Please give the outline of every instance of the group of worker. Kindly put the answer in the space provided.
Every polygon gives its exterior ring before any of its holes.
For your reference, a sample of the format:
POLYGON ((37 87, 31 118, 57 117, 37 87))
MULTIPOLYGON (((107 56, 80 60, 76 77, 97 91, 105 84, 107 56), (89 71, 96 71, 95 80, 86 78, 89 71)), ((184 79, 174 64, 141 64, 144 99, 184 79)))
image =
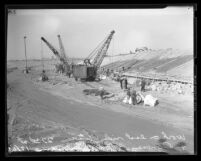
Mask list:
MULTIPOLYGON (((127 83, 127 78, 123 77, 121 78, 120 79, 120 85, 121 89, 126 89, 127 91, 127 96, 130 100, 131 98, 131 104, 136 105, 137 103, 137 93, 135 89, 133 88, 129 88, 127 87, 128 81, 127 83)), ((141 92, 145 92, 145 87, 146 83, 144 79, 142 79, 141 84, 141 92)))
MULTIPOLYGON (((112 69, 110 70, 109 68, 105 69, 106 68, 101 68, 101 73, 107 76, 108 77, 112 75, 113 73, 114 75, 114 70, 112 69)), ((125 71, 125 68, 123 67, 119 69, 118 72, 120 73, 125 71)))

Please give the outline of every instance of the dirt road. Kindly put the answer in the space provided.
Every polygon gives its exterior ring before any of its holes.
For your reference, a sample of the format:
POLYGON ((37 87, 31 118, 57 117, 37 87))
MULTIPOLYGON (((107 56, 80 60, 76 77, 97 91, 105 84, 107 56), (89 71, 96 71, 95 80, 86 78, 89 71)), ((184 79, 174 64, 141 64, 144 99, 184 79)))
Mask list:
POLYGON ((81 133, 84 128, 86 131, 90 131, 100 138, 108 136, 112 138, 116 138, 126 147, 139 149, 155 147, 160 138, 167 138, 167 143, 170 147, 181 141, 185 142, 188 145, 184 148, 189 152, 193 153, 193 132, 182 131, 181 129, 166 125, 159 122, 139 117, 135 115, 128 114, 128 108, 127 112, 123 112, 117 107, 125 108, 120 105, 111 105, 110 108, 106 109, 110 105, 106 105, 96 98, 96 99, 90 102, 88 97, 82 96, 81 89, 77 89, 72 87, 64 87, 58 86, 54 88, 53 87, 41 90, 39 85, 33 83, 30 75, 26 75, 17 69, 12 72, 8 73, 7 79, 8 79, 9 88, 7 93, 9 120, 9 136, 13 138, 22 135, 22 131, 17 130, 17 126, 20 126, 20 119, 44 126, 62 127, 72 127, 78 129, 78 133, 81 133), (59 89, 68 90, 72 92, 62 96, 58 92, 59 89), (116 107, 117 111, 111 109, 116 107))

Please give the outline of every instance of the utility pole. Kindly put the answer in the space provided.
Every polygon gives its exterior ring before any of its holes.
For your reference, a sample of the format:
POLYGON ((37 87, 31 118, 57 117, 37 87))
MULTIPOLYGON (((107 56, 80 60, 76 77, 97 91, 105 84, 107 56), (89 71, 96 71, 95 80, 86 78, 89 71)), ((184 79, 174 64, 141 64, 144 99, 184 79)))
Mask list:
POLYGON ((25 72, 28 73, 27 62, 26 47, 26 36, 24 36, 24 40, 25 52, 25 59, 26 65, 25 72))
POLYGON ((43 56, 43 48, 42 39, 41 42, 41 55, 42 67, 44 71, 44 67, 43 56))
POLYGON ((46 76, 44 67, 43 56, 43 44, 41 39, 41 55, 42 69, 41 80, 43 81, 47 81, 48 79, 47 74, 46 76))

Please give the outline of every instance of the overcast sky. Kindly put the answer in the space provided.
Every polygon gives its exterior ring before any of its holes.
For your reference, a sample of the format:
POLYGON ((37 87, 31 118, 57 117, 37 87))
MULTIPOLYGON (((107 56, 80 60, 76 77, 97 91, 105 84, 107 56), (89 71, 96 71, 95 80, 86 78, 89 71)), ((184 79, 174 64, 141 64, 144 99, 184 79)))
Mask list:
MULTIPOLYGON (((136 47, 141 47, 146 46, 153 49, 175 48, 176 49, 193 49, 193 7, 171 7, 163 9, 86 9, 44 10, 16 10, 16 15, 8 15, 7 46, 7 59, 24 59, 24 41, 23 37, 27 35, 27 58, 41 58, 41 36, 45 37, 52 45, 59 49, 59 45, 57 35, 60 34, 67 54, 70 57, 87 57, 94 48, 113 30, 115 30, 114 36, 109 48, 108 53, 110 55, 115 55, 121 53, 127 53, 131 50, 134 51, 136 47)), ((52 58, 53 54, 47 46, 43 43, 43 56, 52 58)))

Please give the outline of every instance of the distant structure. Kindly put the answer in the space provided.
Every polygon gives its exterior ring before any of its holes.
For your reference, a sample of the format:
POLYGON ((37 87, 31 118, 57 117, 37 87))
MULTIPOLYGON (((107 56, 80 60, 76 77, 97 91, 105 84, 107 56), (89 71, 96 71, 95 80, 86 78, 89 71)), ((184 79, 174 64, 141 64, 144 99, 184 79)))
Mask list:
POLYGON ((142 48, 137 48, 136 47, 135 52, 148 51, 148 47, 140 47, 142 48))

